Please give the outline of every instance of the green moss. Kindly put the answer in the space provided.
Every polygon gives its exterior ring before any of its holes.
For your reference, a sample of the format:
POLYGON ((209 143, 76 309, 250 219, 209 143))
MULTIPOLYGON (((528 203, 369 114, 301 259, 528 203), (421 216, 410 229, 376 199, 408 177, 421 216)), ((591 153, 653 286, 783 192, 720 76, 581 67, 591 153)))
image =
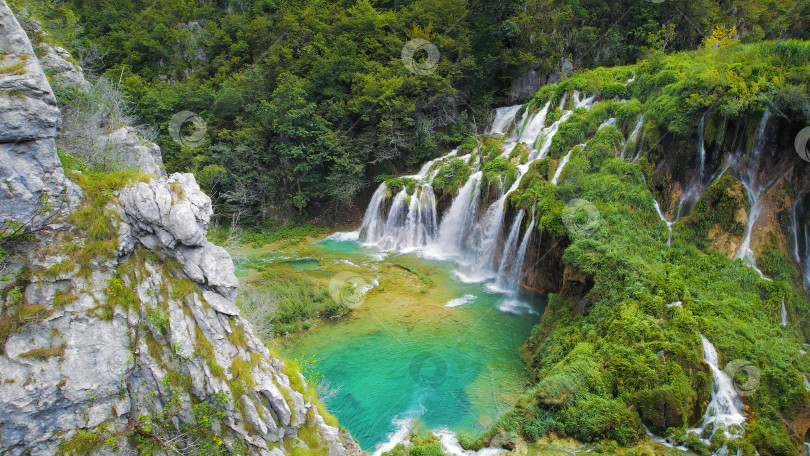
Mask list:
POLYGON ((108 204, 117 202, 115 192, 134 182, 150 180, 151 176, 127 171, 121 171, 112 173, 96 172, 73 172, 69 173, 71 178, 82 188, 85 198, 82 207, 69 215, 68 219, 75 227, 86 235, 85 245, 74 259, 78 261, 81 273, 87 276, 92 269, 92 261, 99 257, 112 257, 118 246, 117 236, 120 219, 119 213, 108 208, 108 204))
POLYGON ((19 356, 23 358, 27 358, 34 359, 41 361, 46 361, 53 357, 58 357, 63 360, 66 347, 65 343, 59 345, 46 348, 39 348, 30 350, 20 354, 19 356))
POLYGON ((718 228, 731 237, 740 238, 744 235, 747 218, 746 209, 747 196, 741 184, 731 174, 727 173, 704 191, 688 216, 675 226, 673 233, 673 238, 685 241, 705 250, 711 246, 710 230, 718 228))
POLYGON ((442 167, 434 178, 433 183, 434 190, 438 193, 450 195, 455 195, 463 183, 469 178, 471 170, 469 165, 460 159, 456 159, 451 161, 442 167))
POLYGON ((386 182, 386 186, 390 193, 389 197, 390 196, 395 195, 405 189, 408 195, 413 195, 415 191, 418 182, 413 179, 405 177, 398 178, 392 179, 386 182))

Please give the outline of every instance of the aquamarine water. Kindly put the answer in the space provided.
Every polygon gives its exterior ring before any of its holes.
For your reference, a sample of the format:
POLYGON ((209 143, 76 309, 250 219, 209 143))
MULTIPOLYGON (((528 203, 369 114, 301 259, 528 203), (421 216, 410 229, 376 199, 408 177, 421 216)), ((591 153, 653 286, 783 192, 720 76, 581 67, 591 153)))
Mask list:
POLYGON ((510 297, 485 291, 484 284, 465 284, 453 277, 453 263, 422 259, 416 255, 385 255, 375 249, 363 248, 356 243, 327 240, 300 248, 294 253, 319 261, 317 271, 286 266, 291 273, 311 274, 326 281, 338 273, 351 273, 378 284, 368 292, 349 317, 320 323, 304 334, 293 338, 283 352, 286 357, 304 360, 315 359, 322 397, 327 407, 352 434, 365 450, 372 451, 408 423, 416 422, 428 430, 447 428, 453 431, 482 431, 513 403, 527 379, 519 349, 542 314, 545 300, 537 296, 510 297), (467 296, 454 307, 446 307, 448 301, 467 296), (406 270, 402 266, 418 270, 428 281, 406 270))

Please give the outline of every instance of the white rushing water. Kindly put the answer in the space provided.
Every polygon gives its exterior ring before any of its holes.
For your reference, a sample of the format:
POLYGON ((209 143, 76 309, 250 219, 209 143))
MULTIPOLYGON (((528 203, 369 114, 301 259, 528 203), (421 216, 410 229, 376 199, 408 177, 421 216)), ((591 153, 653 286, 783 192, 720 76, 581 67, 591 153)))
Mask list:
POLYGON ((522 105, 516 105, 514 106, 498 108, 495 111, 494 119, 490 127, 486 130, 486 134, 506 134, 509 127, 515 120, 515 116, 520 109, 522 105))
POLYGON ((784 297, 782 298, 781 309, 781 319, 780 323, 783 327, 788 325, 788 317, 787 310, 785 304, 784 297))
POLYGON ((709 444, 715 432, 725 432, 728 438, 735 435, 730 430, 731 426, 741 429, 746 419, 742 412, 743 404, 732 383, 731 379, 719 368, 717 350, 706 337, 701 334, 701 338, 704 352, 704 360, 710 367, 713 377, 713 388, 711 400, 704 415, 702 425, 698 428, 689 430, 695 432, 705 443, 709 444), (714 425, 710 436, 705 432, 710 424, 714 425))
POLYGON ((757 133, 757 138, 753 149, 751 155, 750 163, 741 174, 741 182, 746 190, 752 205, 747 219, 744 238, 734 258, 742 259, 747 264, 756 270, 762 278, 768 280, 757 266, 754 254, 751 248, 751 242, 752 232, 761 212, 760 196, 769 186, 773 182, 763 185, 757 181, 756 177, 760 162, 761 155, 764 144, 764 134, 770 114, 769 111, 765 111, 759 126, 757 133))
POLYGON ((562 159, 559 163, 556 170, 554 175, 551 181, 551 184, 556 185, 561 174, 563 169, 570 159, 571 155, 573 151, 573 147, 562 159))
POLYGON ((668 220, 666 218, 657 200, 653 196, 654 206, 661 220, 665 222, 668 228, 669 232, 669 237, 666 245, 671 245, 673 233, 673 226, 675 223, 668 220))
POLYGON ((641 132, 643 125, 644 118, 643 114, 639 114, 637 122, 628 139, 624 143, 620 156, 621 159, 624 160, 628 145, 628 144, 633 143, 635 148, 638 148, 638 144, 636 142, 641 132))
POLYGON ((467 294, 461 297, 449 300, 445 305, 445 307, 456 307, 467 304, 474 301, 478 297, 472 294, 467 294))
POLYGON ((464 450, 461 446, 455 433, 444 428, 432 431, 432 433, 438 437, 444 453, 454 456, 493 456, 510 452, 508 450, 492 448, 486 448, 476 451, 464 450))
MULTIPOLYGON (((454 274, 459 280, 469 283, 488 282, 487 289, 501 293, 513 294, 519 290, 519 279, 534 222, 525 226, 526 213, 515 214, 508 231, 504 232, 505 206, 507 195, 516 189, 533 161, 544 158, 550 150, 553 138, 561 126, 573 114, 572 110, 563 111, 561 118, 545 127, 552 102, 548 102, 532 115, 529 109, 522 110, 520 105, 495 109, 491 124, 484 130, 489 134, 505 135, 505 142, 502 147, 502 156, 507 157, 518 143, 524 144, 529 150, 527 162, 517 165, 517 178, 507 190, 501 181, 493 203, 483 201, 482 174, 480 158, 471 162, 472 174, 462 185, 442 215, 438 213, 436 197, 431 184, 443 165, 454 159, 469 161, 472 154, 458 157, 458 149, 422 165, 418 173, 407 177, 416 181, 416 185, 393 191, 384 183, 379 186, 372 197, 363 220, 363 225, 356 235, 366 245, 392 252, 415 252, 427 258, 453 261, 459 265, 454 274)), ((591 109, 595 101, 595 96, 585 97, 575 90, 569 104, 575 108, 591 109)), ((554 179, 556 183, 564 166, 571 157, 570 151, 561 161, 554 179)), ((560 102, 560 107, 566 107, 568 94, 560 102)), ((615 119, 610 119, 604 125, 615 125, 615 119)))

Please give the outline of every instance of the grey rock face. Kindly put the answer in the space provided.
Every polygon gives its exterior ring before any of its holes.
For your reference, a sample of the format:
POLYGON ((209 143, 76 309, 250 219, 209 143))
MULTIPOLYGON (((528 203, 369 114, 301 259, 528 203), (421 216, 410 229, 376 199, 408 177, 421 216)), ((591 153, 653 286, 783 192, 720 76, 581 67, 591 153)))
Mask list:
POLYGON ((70 187, 62 169, 57 153, 54 139, 59 121, 59 113, 54 96, 26 35, 4 0, 0 0, 0 70, 0 117, 0 222, 38 223, 49 212, 63 205, 65 194, 76 194, 75 187, 70 187))
POLYGON ((53 69, 55 74, 54 78, 56 84, 82 87, 86 87, 88 83, 85 78, 82 69, 72 61, 72 58, 68 51, 60 46, 48 46, 43 46, 45 53, 40 59, 40 62, 43 67, 53 69))
MULTIPOLYGON (((303 425, 317 430, 323 448, 331 455, 358 454, 355 442, 326 423, 305 395, 306 387, 299 391, 291 385, 303 383, 297 371, 291 383, 280 360, 273 358, 265 345, 254 336, 249 322, 241 317, 234 301, 238 284, 228 252, 206 241, 205 233, 211 214, 211 200, 200 191, 191 175, 176 174, 166 178, 135 184, 120 191, 115 209, 121 214, 120 244, 115 257, 99 263, 89 276, 77 275, 79 268, 66 268, 66 273, 48 274, 43 271, 69 259, 59 252, 60 235, 42 236, 40 248, 31 253, 32 279, 23 292, 30 304, 39 304, 54 311, 46 318, 27 324, 9 337, 0 360, 0 445, 11 454, 53 454, 61 443, 83 428, 107 436, 122 430, 140 416, 160 410, 180 388, 172 382, 179 378, 188 378, 183 397, 211 400, 220 392, 229 395, 220 434, 228 447, 243 441, 252 454, 284 454, 284 441, 305 445, 296 435, 303 425), (124 307, 114 299, 125 291, 113 287, 113 277, 135 296, 132 303, 124 307), (56 310, 54 297, 70 292, 75 298, 56 310), (182 271, 167 267, 174 258, 182 267, 182 271)), ((192 420, 190 401, 186 399, 177 419, 192 420)))
POLYGON ((149 141, 142 140, 134 129, 128 126, 124 126, 108 134, 97 136, 95 143, 96 150, 114 150, 116 156, 121 158, 123 162, 135 167, 144 173, 153 175, 157 177, 165 177, 166 173, 162 161, 160 149, 157 145, 149 141))
MULTIPOLYGON (((235 306, 237 280, 231 258, 226 250, 207 241, 206 233, 212 212, 211 203, 190 174, 164 175, 157 146, 140 143, 133 130, 124 127, 109 134, 104 140, 141 154, 140 169, 162 177, 123 188, 107 208, 119 214, 110 221, 117 230, 117 248, 112 256, 94 258, 88 271, 71 262, 76 253, 67 246, 82 246, 91 241, 67 225, 50 223, 15 261, 30 268, 30 277, 0 282, 0 306, 31 311, 0 344, 0 447, 5 455, 52 455, 82 430, 94 433, 104 444, 92 454, 114 454, 131 450, 124 436, 144 417, 160 412, 174 397, 183 403, 172 422, 193 423, 192 400, 210 402, 223 393, 228 398, 224 405, 225 418, 214 429, 230 449, 245 446, 250 454, 281 455, 289 451, 288 442, 305 445, 297 436, 303 425, 315 430, 329 455, 359 454, 352 438, 327 424, 307 396, 298 372, 291 383, 282 361, 273 357, 235 306)), ((36 214, 43 200, 50 201, 68 192, 75 201, 81 196, 64 174, 53 143, 59 118, 54 97, 26 37, 4 0, 0 0, 0 53, 6 55, 0 66, 14 64, 20 68, 0 75, 0 222, 23 220, 36 214)), ((78 74, 67 68, 68 58, 56 47, 45 61, 67 73, 60 81, 80 83, 78 74)), ((172 433, 167 441, 182 437, 172 433)))

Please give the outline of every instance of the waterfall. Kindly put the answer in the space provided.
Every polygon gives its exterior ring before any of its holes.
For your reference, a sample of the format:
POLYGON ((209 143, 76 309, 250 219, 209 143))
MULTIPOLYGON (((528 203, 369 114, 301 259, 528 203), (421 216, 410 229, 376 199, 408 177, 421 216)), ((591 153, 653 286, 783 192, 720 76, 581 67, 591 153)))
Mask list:
POLYGON ((804 385, 806 389, 806 390, 810 391, 810 380, 809 382, 806 376, 803 377, 804 381, 804 385))
POLYGON ((558 165, 554 175, 551 181, 551 184, 556 185, 563 169, 570 159, 573 151, 573 147, 562 159, 558 165))
POLYGON ((445 258, 458 258, 462 253, 462 249, 469 238, 468 233, 474 228, 480 196, 480 182, 483 174, 479 171, 472 175, 462 187, 457 196, 453 201, 450 208, 444 217, 439 228, 439 233, 435 243, 435 251, 441 252, 445 258))
POLYGON ((754 253, 751 248, 751 239, 753 228, 761 213, 760 198, 761 194, 769 187, 772 182, 761 186, 756 183, 756 170, 751 171, 754 167, 758 168, 760 156, 764 143, 764 134, 770 114, 769 111, 765 111, 758 129, 756 142, 752 151, 751 159, 751 163, 745 168, 745 172, 741 173, 741 182, 746 190, 752 205, 747 219, 744 238, 742 243, 734 258, 742 259, 747 264, 756 270, 763 279, 767 279, 757 267, 754 253))
POLYGON ((628 138, 624 143, 620 156, 621 159, 624 160, 626 151, 628 144, 632 142, 636 148, 635 143, 640 134, 643 124, 644 118, 643 114, 639 114, 637 122, 633 130, 628 138))
POLYGON ((514 220, 505 244, 504 245, 502 256, 494 289, 500 291, 511 291, 510 285, 512 278, 511 276, 515 266, 517 255, 517 244, 522 220, 525 214, 524 210, 520 210, 514 220))
POLYGON ((483 265, 485 269, 492 268, 499 234, 502 228, 505 211, 504 205, 507 197, 505 192, 498 200, 489 207, 484 217, 478 241, 477 260, 477 265, 483 265))
POLYGON ((574 111, 567 111, 555 122, 550 126, 542 131, 539 137, 543 138, 542 144, 535 150, 530 153, 529 157, 529 161, 545 158, 552 144, 552 139, 559 129, 560 125, 569 119, 573 112, 574 111))
POLYGON ((714 385, 710 402, 704 415, 703 422, 700 428, 690 430, 696 432, 698 436, 703 436, 708 424, 714 424, 712 435, 704 436, 703 441, 708 444, 712 436, 721 429, 730 437, 729 426, 742 426, 745 422, 745 417, 741 412, 743 405, 729 377, 718 367, 718 355, 716 349, 706 337, 701 334, 701 338, 704 352, 704 360, 709 366, 712 372, 714 385))
POLYGON ((387 190, 386 184, 382 183, 374 193, 365 213, 362 226, 360 230, 360 236, 366 239, 366 241, 372 243, 376 242, 382 237, 384 230, 383 220, 381 218, 381 206, 385 198, 385 194, 387 190))
MULTIPOLYGON (((454 261, 458 266, 454 273, 463 282, 489 282, 488 288, 511 294, 517 290, 521 269, 535 221, 521 238, 521 224, 526 215, 522 210, 509 227, 504 226, 506 203, 509 193, 517 189, 521 178, 528 170, 532 162, 547 155, 554 137, 561 125, 571 117, 573 110, 564 111, 559 119, 545 127, 552 105, 550 101, 532 116, 526 111, 519 119, 520 105, 496 109, 486 133, 506 136, 501 155, 507 157, 520 142, 529 148, 529 160, 517 166, 517 180, 506 190, 504 180, 499 180, 497 200, 485 208, 483 198, 481 160, 470 162, 472 172, 442 215, 437 213, 436 200, 432 183, 444 165, 452 158, 468 162, 477 149, 464 156, 458 156, 459 149, 423 164, 417 173, 406 177, 415 180, 394 195, 390 184, 382 183, 375 192, 365 213, 362 227, 354 235, 365 245, 398 252, 416 252, 428 258, 454 261)), ((563 96, 559 106, 564 107, 570 94, 575 108, 591 109, 597 96, 585 97, 576 91, 563 96)), ((561 161, 554 180, 555 185, 572 154, 571 150, 561 161)), ((614 118, 603 125, 615 124, 614 118)))
POLYGON ((671 222, 666 219, 664 214, 657 200, 653 196, 654 204, 655 208, 661 220, 665 222, 668 228, 669 232, 669 237, 666 245, 671 245, 673 232, 673 226, 675 222, 671 222))
POLYGON ((705 128, 706 118, 708 115, 708 110, 701 118, 699 128, 698 145, 699 167, 699 180, 702 186, 706 158, 705 143, 705 128))
POLYGON ((806 218, 801 216, 799 212, 799 207, 803 205, 806 194, 806 190, 802 189, 795 199, 792 210, 793 221, 794 255, 795 259, 802 269, 805 287, 810 286, 810 236, 808 236, 808 226, 806 218))
POLYGON ((517 291, 520 281, 520 276, 527 251, 529 241, 532 235, 535 224, 535 215, 533 214, 529 225, 525 232, 519 248, 517 254, 512 270, 510 272, 510 286, 517 291))
POLYGON ((781 318, 780 325, 784 327, 788 325, 788 316, 785 304, 784 297, 782 298, 781 311, 781 318))
POLYGON ((550 106, 550 101, 545 104, 543 108, 530 119, 528 120, 520 137, 520 142, 526 144, 530 147, 533 147, 534 143, 544 128, 545 123, 550 106))
POLYGON ((505 135, 511 123, 515 121, 515 117, 522 105, 516 105, 514 106, 497 108, 491 126, 486 130, 486 134, 498 134, 505 135))
POLYGON ((610 126, 616 126, 616 119, 614 118, 609 118, 609 119, 600 124, 596 131, 600 130, 605 127, 610 126))

